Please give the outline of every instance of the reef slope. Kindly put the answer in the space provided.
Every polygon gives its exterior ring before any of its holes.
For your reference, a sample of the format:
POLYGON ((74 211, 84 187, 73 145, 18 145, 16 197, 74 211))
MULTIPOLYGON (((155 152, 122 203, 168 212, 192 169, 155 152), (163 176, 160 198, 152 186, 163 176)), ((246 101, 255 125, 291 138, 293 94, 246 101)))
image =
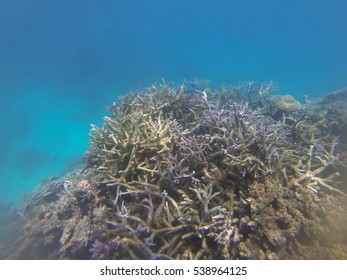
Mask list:
POLYGON ((0 240, 0 257, 8 259, 347 259, 346 186, 346 138, 344 134, 347 123, 345 110, 335 110, 337 99, 346 100, 342 90, 320 100, 302 105, 290 96, 279 96, 276 84, 251 82, 215 89, 205 89, 194 83, 185 83, 176 88, 164 83, 160 85, 155 84, 147 89, 130 93, 112 105, 102 127, 92 126, 90 146, 84 157, 84 166, 67 174, 45 181, 32 193, 24 197, 15 219, 10 215, 3 215, 2 222, 8 224, 3 231, 7 231, 0 240))

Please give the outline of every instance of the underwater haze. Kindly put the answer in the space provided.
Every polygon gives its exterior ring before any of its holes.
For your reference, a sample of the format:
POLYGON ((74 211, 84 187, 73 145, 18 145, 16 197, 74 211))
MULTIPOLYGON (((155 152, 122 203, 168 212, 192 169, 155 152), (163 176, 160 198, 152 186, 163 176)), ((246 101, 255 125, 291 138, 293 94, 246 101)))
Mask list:
POLYGON ((162 78, 177 85, 185 80, 210 80, 214 85, 225 84, 234 84, 240 81, 274 81, 279 84, 280 94, 290 94, 301 101, 304 95, 316 98, 347 85, 347 0, 261 0, 190 0, 146 0, 68 0, 53 1, 41 0, 0 0, 0 73, 1 119, 0 203, 17 202, 20 196, 34 188, 43 179, 56 176, 82 163, 81 158, 88 147, 90 123, 100 125, 106 106, 112 104, 118 97, 134 89, 146 87, 155 82, 161 82, 162 78))

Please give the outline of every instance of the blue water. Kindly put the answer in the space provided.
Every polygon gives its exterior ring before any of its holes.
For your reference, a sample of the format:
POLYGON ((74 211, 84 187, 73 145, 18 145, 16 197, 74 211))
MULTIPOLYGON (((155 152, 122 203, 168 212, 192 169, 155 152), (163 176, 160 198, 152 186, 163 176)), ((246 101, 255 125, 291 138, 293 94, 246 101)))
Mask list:
POLYGON ((88 134, 91 123, 101 124, 102 118, 106 113, 105 107, 130 90, 145 87, 164 78, 177 84, 185 80, 207 79, 216 84, 229 84, 249 80, 278 82, 282 94, 291 94, 301 101, 304 94, 313 98, 347 85, 347 0, 213 0, 62 0, 58 1, 36 0, 0 0, 0 7, 0 143, 1 147, 0 174, 0 202, 17 201, 22 194, 33 189, 39 181, 49 176, 54 176, 72 168, 81 162, 81 157, 88 146, 88 134))

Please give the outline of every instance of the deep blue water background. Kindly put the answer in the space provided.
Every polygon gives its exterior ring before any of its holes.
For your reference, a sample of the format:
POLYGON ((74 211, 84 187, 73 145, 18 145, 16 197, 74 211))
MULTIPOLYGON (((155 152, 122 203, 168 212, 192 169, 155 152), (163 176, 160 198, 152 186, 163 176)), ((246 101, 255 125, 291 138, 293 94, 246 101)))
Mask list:
POLYGON ((304 94, 313 98, 347 85, 347 0, 190 0, 59 0, 0 0, 0 148, 0 202, 17 201, 20 195, 31 190, 42 178, 58 175, 78 164, 88 146, 90 123, 101 124, 102 118, 106 113, 105 107, 130 90, 145 87, 163 78, 177 85, 184 80, 207 79, 218 85, 250 80, 263 81, 273 80, 279 84, 281 94, 291 94, 301 101, 304 94))

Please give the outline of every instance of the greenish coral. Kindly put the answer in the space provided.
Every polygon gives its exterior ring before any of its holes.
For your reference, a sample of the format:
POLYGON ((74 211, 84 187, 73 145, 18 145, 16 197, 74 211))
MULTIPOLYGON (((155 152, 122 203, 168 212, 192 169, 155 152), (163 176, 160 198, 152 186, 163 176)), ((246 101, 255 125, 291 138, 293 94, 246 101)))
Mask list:
POLYGON ((279 95, 273 95, 275 96, 271 96, 269 100, 275 111, 280 111, 286 113, 290 113, 299 111, 303 109, 303 106, 296 100, 290 95, 283 95, 285 96, 279 95))
POLYGON ((299 114, 304 111, 304 107, 296 100, 290 95, 272 95, 268 100, 268 104, 267 102, 266 107, 268 112, 274 119, 279 120, 284 124, 288 121, 291 122, 291 118, 299 114))

